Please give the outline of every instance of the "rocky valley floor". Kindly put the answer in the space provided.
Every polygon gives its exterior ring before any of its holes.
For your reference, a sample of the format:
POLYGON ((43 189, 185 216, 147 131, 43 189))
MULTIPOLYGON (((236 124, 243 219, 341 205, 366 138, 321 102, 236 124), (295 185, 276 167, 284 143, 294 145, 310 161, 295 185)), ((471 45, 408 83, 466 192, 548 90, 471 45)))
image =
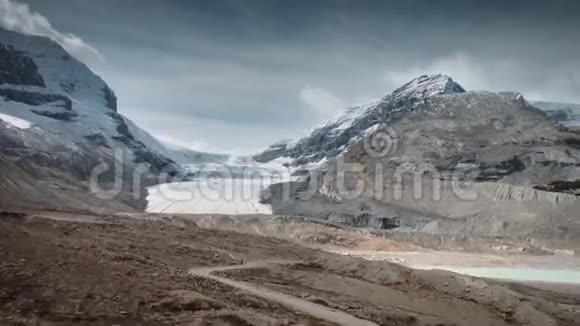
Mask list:
POLYGON ((580 318, 580 296, 574 292, 563 293, 517 284, 483 280, 440 271, 416 271, 391 263, 338 255, 300 245, 285 239, 199 227, 191 218, 146 214, 117 216, 52 211, 6 212, 0 214, 0 325, 337 325, 577 325, 580 318))

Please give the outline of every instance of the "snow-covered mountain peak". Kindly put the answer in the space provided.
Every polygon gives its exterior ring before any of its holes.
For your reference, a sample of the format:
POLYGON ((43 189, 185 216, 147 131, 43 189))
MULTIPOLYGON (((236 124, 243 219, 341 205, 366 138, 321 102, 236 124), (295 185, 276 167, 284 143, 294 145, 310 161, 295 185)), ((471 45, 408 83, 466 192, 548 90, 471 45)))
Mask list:
POLYGON ((386 96, 385 99, 400 98, 417 98, 417 99, 440 95, 448 94, 461 93, 465 92, 465 89, 451 78, 445 75, 439 74, 434 75, 424 75, 414 79, 397 89, 392 93, 386 96))
MULTIPOLYGON (((109 167, 123 167, 124 171, 122 178, 127 179, 126 190, 138 193, 144 189, 129 189, 129 184, 136 182, 142 185, 155 182, 155 177, 165 173, 179 175, 185 172, 180 163, 190 158, 167 148, 151 135, 117 112, 117 98, 107 84, 84 64, 67 53, 59 44, 45 37, 27 35, 0 29, 0 146, 0 154, 6 155, 20 163, 56 171, 81 182, 87 181, 96 166, 106 162, 109 167), (141 171, 143 166, 145 171, 139 175, 128 175, 130 170, 141 171)), ((116 182, 120 175, 109 171, 100 182, 116 182)), ((136 207, 143 207, 144 197, 126 200, 136 207)))
MULTIPOLYGON (((54 93, 68 96, 74 101, 84 104, 84 108, 88 110, 117 110, 117 99, 113 92, 103 80, 89 69, 86 65, 67 53, 65 49, 57 43, 46 37, 26 35, 6 30, 0 28, 0 43, 2 47, 25 60, 31 60, 34 64, 28 68, 35 69, 38 75, 42 76, 42 82, 37 81, 31 86, 43 86, 49 89, 54 93)), ((17 68, 22 71, 23 66, 17 68)))
POLYGON ((292 165, 300 169, 313 166, 325 161, 329 157, 334 157, 348 148, 380 125, 389 125, 424 107, 430 97, 465 93, 465 89, 448 76, 440 74, 434 75, 425 75, 415 78, 379 100, 368 104, 355 107, 347 108, 338 119, 328 122, 323 126, 315 129, 307 136, 291 141, 278 142, 254 157, 257 161, 266 162, 282 157, 292 162, 292 165))

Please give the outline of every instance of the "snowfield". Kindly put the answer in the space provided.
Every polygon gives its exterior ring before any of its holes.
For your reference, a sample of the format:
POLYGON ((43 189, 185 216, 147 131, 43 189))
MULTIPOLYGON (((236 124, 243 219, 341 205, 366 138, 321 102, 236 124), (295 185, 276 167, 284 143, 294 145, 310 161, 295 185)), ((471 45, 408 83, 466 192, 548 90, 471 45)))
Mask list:
POLYGON ((195 214, 199 213, 210 214, 273 214, 269 206, 260 203, 260 192, 268 187, 271 182, 266 179, 236 179, 204 178, 196 181, 159 185, 149 188, 148 206, 147 211, 154 213, 180 213, 195 214))
POLYGON ((263 164, 255 162, 248 158, 240 157, 231 157, 227 162, 219 163, 208 163, 200 165, 190 165, 189 170, 198 176, 192 181, 157 185, 149 188, 148 203, 147 211, 153 213, 216 214, 272 214, 271 206, 260 203, 261 193, 271 185, 275 183, 286 182, 292 180, 291 174, 292 170, 284 166, 284 161, 280 160, 263 164))
POLYGON ((26 120, 22 119, 9 115, 0 113, 0 120, 1 120, 11 125, 20 129, 27 129, 31 127, 32 123, 26 120))

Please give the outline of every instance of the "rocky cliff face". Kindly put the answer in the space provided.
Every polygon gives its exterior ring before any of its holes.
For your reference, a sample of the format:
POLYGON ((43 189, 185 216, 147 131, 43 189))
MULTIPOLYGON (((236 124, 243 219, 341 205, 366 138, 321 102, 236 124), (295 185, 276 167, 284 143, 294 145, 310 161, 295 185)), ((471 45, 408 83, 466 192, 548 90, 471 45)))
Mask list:
POLYGON ((117 99, 112 89, 86 66, 68 54, 61 46, 46 38, 0 30, 0 142, 2 146, 0 150, 5 162, 12 161, 16 166, 25 167, 28 173, 37 173, 40 179, 62 180, 64 184, 70 184, 71 180, 85 184, 84 188, 88 191, 87 183, 95 173, 95 167, 106 164, 109 168, 99 173, 97 180, 105 190, 120 180, 123 188, 118 198, 138 209, 145 207, 144 186, 155 182, 155 177, 163 173, 174 175, 181 173, 181 167, 171 158, 172 153, 155 139, 118 112, 117 99), (137 167, 141 173, 135 173, 137 167))
POLYGON ((16 50, 13 46, 1 44, 0 47, 0 84, 4 84, 23 85, 44 87, 46 86, 42 77, 38 72, 38 68, 32 59, 28 57, 21 51, 16 50))
POLYGON ((419 77, 375 103, 347 110, 344 116, 298 140, 275 145, 255 157, 259 160, 284 160, 302 177, 290 184, 276 184, 264 196, 277 213, 315 216, 325 219, 362 226, 415 230, 439 233, 476 233, 484 235, 528 234, 547 232, 554 236, 554 224, 561 225, 565 234, 577 234, 580 208, 580 200, 568 186, 566 193, 545 192, 561 188, 549 186, 557 181, 573 186, 580 177, 580 135, 556 122, 516 93, 467 92, 449 77, 436 75, 419 77))

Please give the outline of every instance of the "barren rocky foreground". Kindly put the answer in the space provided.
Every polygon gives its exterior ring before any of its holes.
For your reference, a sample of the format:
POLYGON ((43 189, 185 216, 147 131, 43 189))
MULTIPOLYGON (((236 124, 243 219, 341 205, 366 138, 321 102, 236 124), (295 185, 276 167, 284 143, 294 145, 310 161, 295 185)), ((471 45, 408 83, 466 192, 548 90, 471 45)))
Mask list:
POLYGON ((0 325, 344 325, 374 325, 577 325, 580 318, 580 296, 514 284, 502 284, 444 272, 416 271, 394 264, 336 255, 277 238, 197 227, 191 218, 149 214, 109 215, 55 211, 29 211, 25 212, 5 212, 0 215, 0 325))

